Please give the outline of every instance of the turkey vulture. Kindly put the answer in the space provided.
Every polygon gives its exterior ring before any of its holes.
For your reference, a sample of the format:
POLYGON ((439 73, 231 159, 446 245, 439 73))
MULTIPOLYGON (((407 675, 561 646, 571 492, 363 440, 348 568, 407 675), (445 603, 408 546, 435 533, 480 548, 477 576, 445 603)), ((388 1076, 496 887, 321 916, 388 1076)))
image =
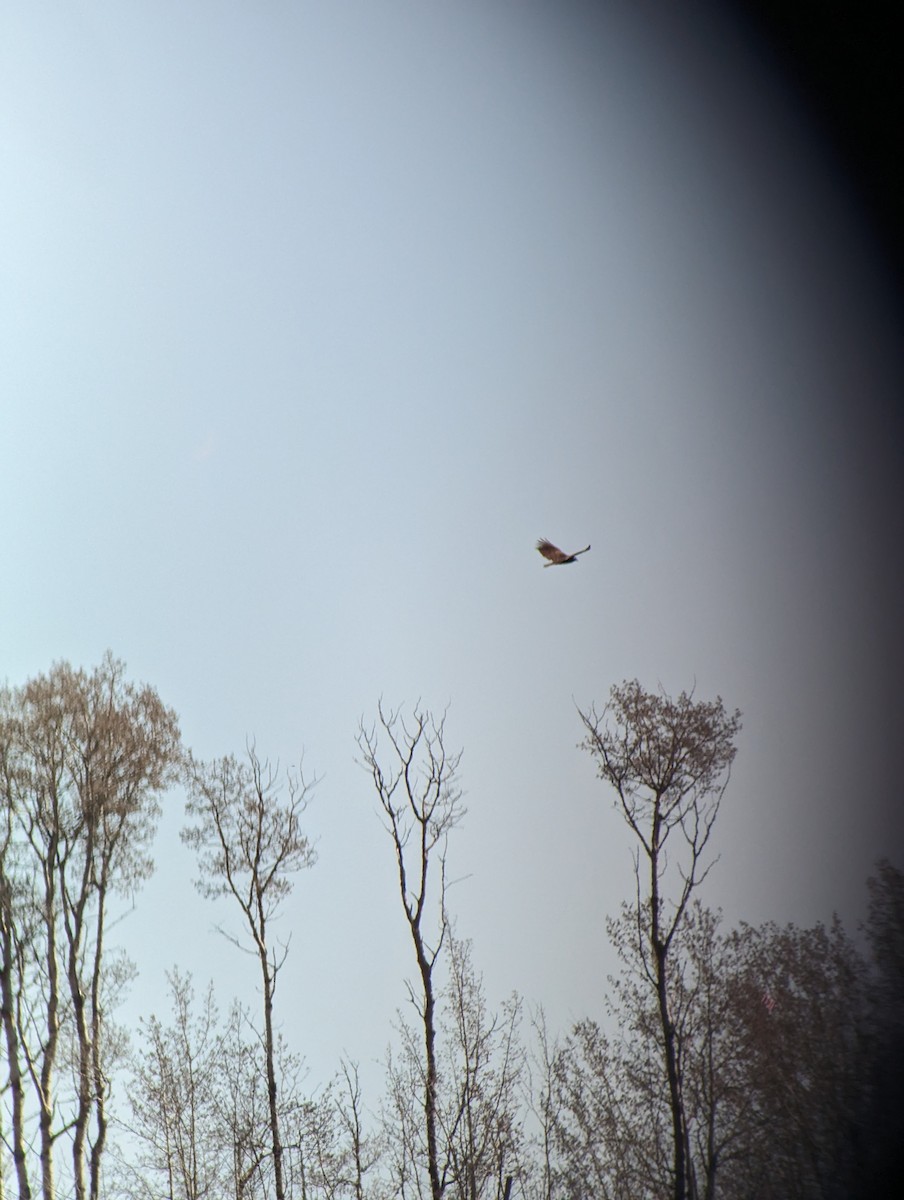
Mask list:
POLYGON ((578 556, 590 550, 590 545, 569 555, 565 553, 546 539, 542 539, 537 542, 537 550, 550 561, 544 563, 544 568, 554 565, 561 565, 575 562, 578 556))

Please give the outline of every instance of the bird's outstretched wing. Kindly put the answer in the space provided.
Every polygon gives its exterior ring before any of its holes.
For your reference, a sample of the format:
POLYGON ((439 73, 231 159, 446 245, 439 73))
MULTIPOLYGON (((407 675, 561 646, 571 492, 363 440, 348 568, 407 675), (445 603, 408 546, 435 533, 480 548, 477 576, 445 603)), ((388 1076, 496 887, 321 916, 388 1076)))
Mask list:
POLYGON ((567 561, 568 556, 552 543, 545 539, 540 539, 537 543, 536 548, 543 556, 549 560, 550 564, 561 564, 567 561))

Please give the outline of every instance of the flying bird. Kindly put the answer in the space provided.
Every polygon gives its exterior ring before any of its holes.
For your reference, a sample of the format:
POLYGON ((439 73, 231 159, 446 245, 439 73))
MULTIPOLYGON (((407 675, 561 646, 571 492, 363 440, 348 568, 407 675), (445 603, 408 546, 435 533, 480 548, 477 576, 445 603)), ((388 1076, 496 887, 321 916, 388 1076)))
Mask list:
POLYGON ((590 545, 569 555, 565 553, 546 539, 542 539, 537 542, 537 550, 550 561, 543 564, 544 568, 555 565, 561 565, 576 562, 578 555, 585 553, 591 549, 590 545))

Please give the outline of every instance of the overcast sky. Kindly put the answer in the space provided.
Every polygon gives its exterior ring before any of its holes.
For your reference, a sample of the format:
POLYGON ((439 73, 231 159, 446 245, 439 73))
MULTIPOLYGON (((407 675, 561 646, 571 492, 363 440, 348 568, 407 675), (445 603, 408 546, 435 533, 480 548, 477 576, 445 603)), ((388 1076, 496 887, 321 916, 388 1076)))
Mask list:
MULTIPOLYGON (((136 1, 0 5, 0 522, 0 676, 17 685, 61 658, 91 668, 108 647, 179 712, 186 742, 203 758, 242 750, 250 734, 264 755, 305 764, 323 777, 308 815, 320 862, 298 882, 283 925, 293 945, 278 999, 285 1031, 321 1082, 344 1051, 364 1060, 380 1057, 412 963, 394 889, 393 860, 353 738, 378 702, 445 708, 450 745, 461 748, 468 817, 452 846, 453 909, 496 1000, 513 989, 546 1006, 555 1027, 601 1012, 610 957, 603 922, 631 892, 631 841, 585 754, 577 713, 626 677, 739 707, 745 721, 705 897, 732 921, 858 919, 872 862, 900 846, 901 645, 900 640, 900 314, 855 193, 766 53, 740 25, 693 5, 680 25, 651 5, 399 0, 227 3, 136 1), (593 544, 577 565, 545 571, 533 543, 542 535, 570 550, 593 544)), ((250 964, 211 929, 227 916, 192 891, 193 858, 178 842, 183 796, 172 793, 157 841, 158 872, 116 934, 141 969, 126 1014, 163 1010, 163 972, 175 963, 217 983, 225 1008, 232 993, 253 996, 250 964)))

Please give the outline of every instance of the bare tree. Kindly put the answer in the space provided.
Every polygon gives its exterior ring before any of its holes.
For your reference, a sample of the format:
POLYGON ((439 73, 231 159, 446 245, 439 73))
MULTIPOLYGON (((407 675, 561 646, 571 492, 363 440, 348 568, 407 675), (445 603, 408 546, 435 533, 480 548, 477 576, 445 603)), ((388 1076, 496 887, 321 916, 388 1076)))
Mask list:
POLYGON ((175 779, 181 754, 177 720, 151 688, 125 683, 123 665, 108 655, 91 674, 62 663, 18 689, 0 692, 0 778, 7 815, 2 873, 2 987, 15 1002, 3 1005, 5 1045, 12 1087, 14 1153, 21 1193, 31 1194, 26 1165, 28 1109, 36 1113, 41 1186, 45 1200, 57 1194, 55 1150, 60 1138, 69 1139, 73 1191, 78 1200, 99 1195, 108 1123, 107 1102, 115 1043, 109 1016, 122 975, 107 952, 104 940, 111 898, 118 890, 133 892, 153 868, 148 851, 159 811, 157 794, 175 779), (26 1079, 31 1095, 27 1105, 23 1094, 26 1079))
POLYGON ((199 1001, 190 976, 175 970, 168 975, 172 1014, 166 1023, 154 1015, 141 1020, 129 1084, 130 1122, 124 1125, 130 1136, 130 1153, 119 1160, 114 1181, 119 1194, 132 1200, 152 1200, 162 1193, 174 1200, 202 1200, 213 1197, 230 1197, 234 1200, 264 1200, 273 1176, 265 1168, 272 1159, 269 1110, 260 1038, 242 1007, 234 1001, 225 1021, 221 1021, 211 983, 199 1001))
POLYGON ((284 772, 259 758, 250 744, 245 764, 230 756, 209 764, 191 763, 186 813, 194 821, 182 831, 183 840, 197 852, 201 875, 196 883, 200 892, 209 897, 231 896, 241 912, 246 940, 226 934, 236 945, 253 953, 259 962, 263 1008, 263 1031, 273 1176, 277 1200, 285 1200, 274 1022, 274 999, 278 975, 288 953, 288 944, 271 943, 271 926, 293 886, 293 875, 315 863, 315 851, 300 825, 314 782, 306 782, 301 769, 284 772))
MULTIPOLYGON (((429 1190, 432 1200, 440 1200, 444 1189, 441 1175, 438 1125, 437 998, 436 966, 450 930, 446 905, 447 883, 446 871, 448 838, 465 816, 457 776, 461 753, 448 753, 445 744, 445 717, 438 720, 418 705, 407 722, 397 711, 385 711, 381 702, 378 708, 379 730, 360 725, 357 740, 363 764, 371 775, 395 854, 399 892, 416 959, 419 979, 419 991, 409 988, 410 998, 418 1013, 423 1041, 423 1079, 419 1089, 422 1099, 429 1190), (381 759, 381 744, 386 746, 384 763, 381 759)), ((412 1168, 411 1162, 399 1163, 400 1176, 412 1168)))
POLYGON ((366 1194, 376 1194, 367 1177, 380 1158, 379 1140, 365 1131, 362 1097, 357 1065, 343 1061, 338 1075, 316 1096, 296 1102, 287 1116, 287 1160, 290 1164, 287 1174, 292 1186, 291 1194, 302 1200, 362 1200, 366 1194))
POLYGON ((578 1021, 562 1047, 553 1065, 556 1108, 553 1138, 555 1157, 553 1176, 558 1189, 566 1197, 596 1196, 604 1200, 652 1200, 663 1195, 663 1180, 668 1178, 668 1156, 663 1157, 660 1131, 667 1120, 667 1099, 663 1094, 658 1050, 647 1041, 638 1042, 629 1070, 623 1060, 623 1044, 607 1036, 595 1021, 578 1021))
POLYGON ((684 1200, 690 1190, 688 1136, 680 1066, 680 1048, 669 992, 672 947, 694 892, 711 868, 708 846, 735 751, 734 740, 740 728, 740 713, 727 713, 722 702, 697 702, 685 692, 674 701, 663 693, 647 693, 636 680, 612 687, 609 701, 601 714, 594 709, 580 713, 587 735, 581 744, 595 759, 599 775, 615 789, 619 810, 640 845, 636 853, 636 946, 642 970, 656 998, 672 1128, 673 1156, 672 1187, 675 1200, 684 1200))
POLYGON ((386 1112, 387 1137, 393 1159, 392 1193, 440 1200, 446 1194, 461 1200, 498 1200, 521 1168, 525 1059, 519 1038, 521 1005, 514 995, 494 1014, 487 1006, 482 979, 473 966, 470 944, 454 936, 447 906, 448 837, 465 816, 457 779, 461 755, 446 750, 445 724, 417 705, 409 719, 378 706, 379 729, 360 726, 358 740, 364 766, 370 771, 396 861, 398 889, 418 968, 418 987, 407 987, 417 1018, 414 1024, 399 1014, 400 1045, 388 1063, 389 1091, 386 1112))
POLYGON ((556 1133, 560 1120, 560 1105, 556 1077, 557 1065, 562 1053, 561 1043, 550 1030, 543 1006, 537 1006, 531 1013, 532 1036, 526 1060, 526 1099, 528 1108, 534 1119, 534 1125, 529 1141, 530 1161, 526 1171, 526 1178, 521 1181, 523 1194, 534 1200, 553 1200, 556 1187, 556 1133))
POLYGON ((334 1098, 334 1103, 342 1138, 345 1146, 345 1158, 348 1164, 346 1173, 350 1190, 356 1200, 365 1200, 365 1180, 380 1160, 382 1149, 379 1138, 367 1132, 364 1123, 365 1115, 358 1063, 344 1059, 341 1064, 337 1093, 334 1098))
POLYGON ((141 1043, 130 1088, 132 1128, 139 1141, 142 1185, 150 1196, 158 1179, 172 1200, 196 1200, 225 1193, 226 1175, 218 1118, 219 1072, 225 1054, 234 1054, 234 1047, 224 1045, 212 985, 205 991, 200 1012, 196 1012, 192 979, 174 970, 168 977, 172 1006, 172 1023, 166 1026, 154 1015, 140 1023, 141 1043))
POLYGON ((526 1061, 520 1038, 521 1002, 514 994, 493 1014, 485 998, 483 981, 473 965, 470 943, 453 936, 450 940, 450 976, 445 992, 446 1024, 442 1072, 445 1081, 440 1108, 445 1159, 443 1176, 454 1195, 462 1200, 493 1200, 502 1194, 505 1178, 520 1173, 523 1146, 523 1099, 526 1080, 526 1061))

